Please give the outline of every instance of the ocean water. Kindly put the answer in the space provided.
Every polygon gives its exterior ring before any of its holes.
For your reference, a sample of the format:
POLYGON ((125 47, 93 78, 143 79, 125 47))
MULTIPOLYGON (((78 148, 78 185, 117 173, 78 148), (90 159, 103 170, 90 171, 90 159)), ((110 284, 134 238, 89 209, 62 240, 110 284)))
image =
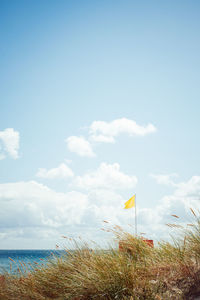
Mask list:
POLYGON ((23 267, 25 271, 25 269, 28 268, 28 270, 38 267, 38 264, 46 264, 49 259, 55 259, 56 256, 60 256, 67 252, 60 250, 0 250, 0 274, 2 274, 6 272, 13 273, 11 274, 19 272, 18 271, 18 267, 23 273, 23 267))

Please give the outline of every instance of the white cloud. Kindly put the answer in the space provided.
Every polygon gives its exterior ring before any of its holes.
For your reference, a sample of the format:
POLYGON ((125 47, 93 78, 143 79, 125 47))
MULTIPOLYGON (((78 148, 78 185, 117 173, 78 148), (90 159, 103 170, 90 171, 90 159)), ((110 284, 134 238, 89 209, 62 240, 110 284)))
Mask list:
POLYGON ((82 215, 88 204, 87 195, 74 191, 66 193, 58 193, 44 185, 40 184, 35 181, 31 181, 27 182, 23 182, 0 184, 0 201, 1 205, 0 218, 0 227, 7 227, 11 228, 24 227, 39 227, 60 228, 58 227, 74 224, 80 224, 82 215))
POLYGON ((19 147, 19 132, 13 130, 15 129, 11 128, 8 128, 3 131, 0 131, 0 159, 4 159, 7 155, 11 156, 13 159, 17 159, 19 157, 18 153, 19 147))
POLYGON ((163 197, 160 202, 157 206, 153 208, 149 208, 139 209, 139 213, 138 220, 141 226, 141 231, 147 232, 148 236, 156 237, 169 238, 169 231, 171 234, 173 230, 168 228, 165 224, 170 223, 180 223, 185 225, 191 222, 192 218, 192 215, 189 208, 193 208, 197 212, 200 208, 200 176, 194 176, 186 182, 182 182, 174 185, 175 189, 174 193, 163 197), (181 219, 176 219, 171 216, 172 214, 178 215, 181 219))
POLYGON ((72 170, 66 164, 62 163, 57 168, 53 168, 49 170, 48 170, 44 168, 40 168, 37 173, 36 176, 42 178, 50 179, 63 178, 69 178, 74 176, 74 174, 72 170))
POLYGON ((156 127, 154 125, 150 124, 143 126, 138 125, 135 121, 125 118, 120 118, 122 119, 118 119, 111 121, 113 122, 98 121, 94 121, 89 128, 91 141, 92 140, 99 142, 103 142, 112 143, 115 141, 115 137, 116 137, 121 134, 127 134, 130 136, 144 136, 150 133, 152 133, 156 131, 156 127))
POLYGON ((83 137, 73 136, 71 136, 66 139, 68 149, 72 152, 73 152, 79 155, 79 156, 86 157, 94 157, 95 155, 92 149, 92 147, 90 143, 83 137))
POLYGON ((62 235, 66 235, 75 236, 79 235, 83 237, 90 235, 95 240, 99 234, 102 234, 100 230, 102 222, 105 218, 110 220, 114 223, 119 222, 119 212, 122 206, 122 198, 113 192, 105 191, 98 195, 98 191, 95 199, 90 195, 75 191, 64 193, 59 193, 51 189, 46 186, 35 181, 21 182, 0 184, 0 202, 1 206, 0 215, 0 223, 1 233, 0 237, 1 243, 1 247, 17 248, 26 247, 24 248, 35 247, 31 241, 34 239, 37 247, 51 245, 53 248, 62 235), (114 200, 106 202, 106 197, 109 201, 112 194, 114 200), (104 202, 101 201, 101 195, 104 195, 104 202))
MULTIPOLYGON (((1 243, 1 247, 21 247, 20 241, 27 247, 33 247, 32 238, 38 247, 48 245, 55 246, 61 235, 81 236, 84 238, 90 236, 90 239, 101 241, 102 234, 100 230, 103 220, 111 221, 112 224, 120 225, 127 230, 134 232, 134 228, 131 229, 127 224, 134 223, 133 214, 133 210, 124 210, 123 205, 126 199, 118 192, 116 185, 120 183, 123 188, 129 187, 135 185, 131 180, 127 187, 123 180, 113 179, 109 182, 114 182, 114 188, 104 184, 104 180, 99 180, 98 170, 104 173, 104 168, 99 167, 95 174, 95 182, 91 183, 89 175, 89 184, 86 179, 86 183, 91 190, 84 193, 75 191, 64 193, 60 193, 34 181, 0 184, 0 223, 1 233, 0 237, 1 243)), ((139 201, 137 206, 138 216, 138 232, 147 232, 147 237, 157 239, 169 237, 168 233, 173 231, 164 225, 167 223, 173 223, 177 220, 170 215, 175 214, 180 216, 180 222, 191 222, 192 216, 190 212, 190 206, 196 211, 200 208, 200 176, 194 176, 186 182, 182 182, 178 183, 172 194, 163 197, 158 205, 153 208, 141 208, 139 201)), ((115 167, 109 165, 113 172, 120 172, 120 179, 121 175, 119 168, 115 163, 115 167)), ((107 233, 103 238, 107 238, 107 233)))
POLYGON ((96 156, 93 151, 93 147, 96 142, 101 143, 115 143, 115 139, 118 135, 123 134, 127 134, 130 136, 144 136, 157 130, 153 124, 149 124, 145 126, 138 125, 135 121, 125 118, 120 118, 122 119, 117 119, 110 122, 100 121, 95 121, 89 126, 88 141, 85 137, 71 136, 66 139, 68 149, 73 152, 83 157, 92 157, 96 156))
POLYGON ((118 189, 130 189, 135 187, 137 183, 137 177, 135 176, 130 176, 120 171, 120 166, 118 163, 110 164, 105 163, 101 163, 98 169, 94 171, 91 171, 87 173, 82 176, 77 176, 74 181, 74 185, 77 187, 88 190, 91 189, 96 189, 100 188, 113 190, 118 189))
POLYGON ((165 174, 167 175, 161 174, 150 174, 151 177, 155 179, 158 184, 161 184, 169 186, 176 186, 176 184, 173 180, 173 178, 177 178, 179 176, 175 173, 171 174, 165 174))
POLYGON ((176 196, 182 197, 186 197, 192 199, 196 199, 200 200, 200 176, 192 176, 190 180, 186 182, 182 182, 177 184, 177 189, 175 193, 176 196))
POLYGON ((115 143, 115 140, 113 136, 107 136, 102 134, 96 135, 92 134, 90 137, 91 140, 96 142, 103 143, 115 143))

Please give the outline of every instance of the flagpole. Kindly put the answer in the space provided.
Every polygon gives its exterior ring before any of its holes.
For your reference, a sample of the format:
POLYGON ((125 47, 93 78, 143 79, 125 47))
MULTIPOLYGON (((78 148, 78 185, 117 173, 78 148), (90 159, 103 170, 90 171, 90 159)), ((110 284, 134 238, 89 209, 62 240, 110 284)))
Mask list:
POLYGON ((136 193, 135 195, 135 234, 137 237, 137 220, 136 207, 136 193))

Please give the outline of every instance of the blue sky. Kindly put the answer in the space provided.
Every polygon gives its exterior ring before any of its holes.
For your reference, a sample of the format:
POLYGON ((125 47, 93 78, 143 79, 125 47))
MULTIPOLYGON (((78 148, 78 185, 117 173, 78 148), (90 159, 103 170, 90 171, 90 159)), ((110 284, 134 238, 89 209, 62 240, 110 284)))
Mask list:
POLYGON ((199 79, 200 61, 200 6, 199 1, 28 1, 0 1, 0 158, 1 248, 53 248, 63 233, 72 236, 81 235, 86 238, 97 239, 100 244, 104 236, 100 231, 102 220, 107 219, 126 228, 133 212, 123 210, 123 204, 133 193, 137 193, 138 217, 139 229, 154 239, 167 235, 164 223, 170 221, 170 213, 180 214, 185 221, 189 216, 189 207, 199 208, 200 183, 199 164, 200 144, 198 140, 200 97, 199 79), (149 131, 147 125, 153 126, 149 131))

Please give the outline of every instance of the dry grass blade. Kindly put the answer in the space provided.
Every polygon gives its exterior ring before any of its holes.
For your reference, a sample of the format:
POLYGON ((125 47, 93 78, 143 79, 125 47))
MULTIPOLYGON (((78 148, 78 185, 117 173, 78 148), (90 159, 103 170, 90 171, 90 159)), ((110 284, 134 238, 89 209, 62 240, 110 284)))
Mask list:
POLYGON ((194 216, 196 217, 196 215, 193 209, 191 207, 190 209, 191 211, 194 216))
POLYGON ((180 217, 174 214, 173 214, 170 216, 177 218, 178 218, 180 217))
POLYGON ((173 228, 183 228, 183 226, 178 224, 173 224, 167 223, 166 226, 173 228))
POLYGON ((13 259, 9 257, 9 261, 10 260, 15 263, 16 263, 13 259))

